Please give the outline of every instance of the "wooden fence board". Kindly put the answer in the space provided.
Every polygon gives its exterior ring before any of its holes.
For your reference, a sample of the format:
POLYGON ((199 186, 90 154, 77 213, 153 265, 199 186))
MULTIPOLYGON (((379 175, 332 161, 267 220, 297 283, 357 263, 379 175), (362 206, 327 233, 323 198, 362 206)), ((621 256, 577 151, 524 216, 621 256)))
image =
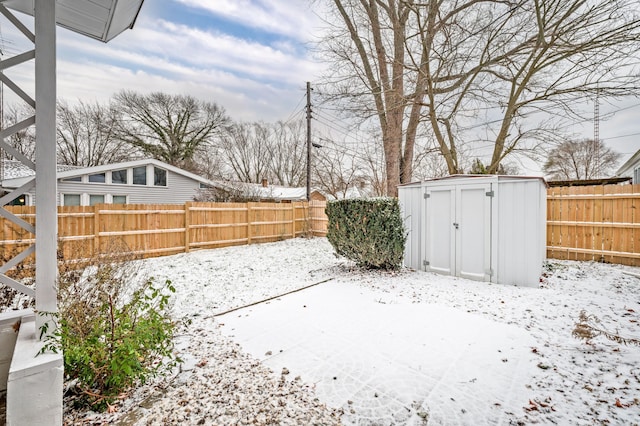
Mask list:
MULTIPOLYGON (((59 255, 65 259, 78 259, 109 250, 110 245, 117 243, 126 245, 130 251, 149 257, 188 251, 192 249, 211 248, 280 240, 303 235, 325 236, 327 231, 326 201, 289 203, 209 203, 191 202, 184 205, 101 205, 86 207, 66 206, 58 209, 59 255)), ((601 261, 640 266, 640 185, 613 186, 603 186, 549 188, 547 194, 547 254, 548 258, 601 261)), ((35 241, 33 235, 0 217, 0 253, 5 259, 12 252, 23 250, 35 241)), ((30 224, 35 224, 35 207, 4 206, 4 208, 30 224)), ((33 262, 32 254, 25 262, 33 262)))
POLYGON ((547 206, 547 253, 550 258, 598 261, 640 266, 640 185, 608 185, 602 186, 552 188, 548 189, 547 206))
MULTIPOLYGON (((316 227, 310 222, 309 206, 306 202, 288 203, 204 203, 190 202, 183 205, 120 205, 102 204, 94 206, 66 206, 58 208, 59 257, 69 260, 85 259, 94 255, 112 250, 116 244, 130 252, 146 257, 151 257, 187 251, 198 248, 212 248, 256 242, 276 241, 307 234, 316 227)), ((0 255, 5 259, 2 264, 12 256, 34 243, 34 235, 0 217, 0 255)), ((35 207, 4 206, 6 210, 31 224, 35 223, 35 207)), ((25 262, 33 262, 32 254, 25 262)))

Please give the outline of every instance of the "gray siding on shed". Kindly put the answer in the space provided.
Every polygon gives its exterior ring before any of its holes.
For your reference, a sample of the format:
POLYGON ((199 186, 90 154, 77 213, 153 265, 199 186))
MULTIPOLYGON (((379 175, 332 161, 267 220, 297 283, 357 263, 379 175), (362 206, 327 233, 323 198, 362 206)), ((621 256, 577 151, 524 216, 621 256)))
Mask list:
POLYGON ((424 203, 423 196, 424 190, 421 185, 408 185, 403 187, 399 192, 399 199, 402 217, 407 234, 407 241, 404 255, 405 265, 419 269, 422 262, 422 238, 419 236, 422 235, 422 204, 424 203))
POLYGON ((400 186, 399 197, 408 234, 405 249, 404 264, 411 268, 454 275, 483 281, 522 286, 538 286, 543 261, 546 255, 546 185, 543 179, 534 177, 460 175, 400 186), (429 197, 425 202, 424 193, 429 197))

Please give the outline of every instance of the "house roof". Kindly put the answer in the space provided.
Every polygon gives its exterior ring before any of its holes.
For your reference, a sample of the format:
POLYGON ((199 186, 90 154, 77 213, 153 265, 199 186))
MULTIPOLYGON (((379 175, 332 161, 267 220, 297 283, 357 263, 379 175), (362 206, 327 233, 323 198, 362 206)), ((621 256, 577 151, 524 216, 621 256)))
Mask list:
MULTIPOLYGON (((89 174, 93 174, 132 167, 144 166, 151 164, 195 180, 202 183, 215 186, 217 183, 203 177, 155 159, 144 159, 89 167, 84 167, 61 165, 57 165, 57 179, 64 179, 89 174)), ((2 181, 2 187, 9 188, 17 188, 35 176, 35 172, 21 163, 16 161, 8 161, 3 163, 5 167, 4 179, 2 181)))
POLYGON ((640 150, 638 150, 617 170, 616 175, 619 176, 624 176, 633 177, 633 170, 640 162, 640 150))
POLYGON ((611 178, 607 178, 579 180, 566 180, 548 181, 549 187, 578 186, 605 185, 619 184, 630 181, 633 178, 629 177, 615 177, 611 178))
MULTIPOLYGON (((0 176, 0 180, 7 180, 30 177, 35 176, 35 171, 31 169, 25 165, 21 162, 16 160, 2 160, 2 176, 0 176)), ((61 165, 57 165, 57 171, 59 172, 66 171, 71 169, 78 168, 78 166, 61 165)))
POLYGON ((238 190, 247 194, 248 196, 258 198, 264 200, 289 200, 291 201, 306 200, 306 187, 288 187, 269 184, 267 187, 262 184, 251 183, 232 181, 214 181, 213 185, 221 188, 233 190, 238 190))
MULTIPOLYGON (((265 187, 260 184, 216 181, 211 180, 190 172, 155 159, 142 159, 89 167, 83 167, 63 165, 57 165, 57 179, 66 179, 83 175, 103 173, 109 171, 151 165, 159 167, 207 185, 226 189, 241 187, 262 199, 295 200, 306 199, 306 188, 295 188, 273 185, 265 187)), ((12 161, 4 160, 4 179, 0 180, 0 186, 4 188, 15 188, 19 187, 35 176, 35 172, 18 161, 12 161)))

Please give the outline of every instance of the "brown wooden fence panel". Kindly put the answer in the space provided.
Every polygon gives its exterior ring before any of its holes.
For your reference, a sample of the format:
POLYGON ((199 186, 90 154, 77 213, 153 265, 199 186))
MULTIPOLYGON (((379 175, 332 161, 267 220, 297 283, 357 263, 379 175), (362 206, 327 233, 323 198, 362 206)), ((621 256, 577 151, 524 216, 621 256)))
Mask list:
POLYGON ((312 226, 311 230, 314 236, 326 236, 327 231, 328 219, 325 212, 327 202, 325 201, 313 200, 309 202, 309 214, 310 222, 312 226))
MULTIPOLYGON (((198 249, 273 241, 309 234, 325 236, 327 231, 326 202, 322 201, 289 203, 189 203, 182 205, 116 205, 104 204, 88 207, 59 207, 58 226, 60 243, 58 256, 67 259, 76 259, 107 251, 115 244, 124 245, 131 251, 146 257, 158 256, 198 249)), ((548 258, 600 261, 640 266, 640 185, 549 188, 547 196, 547 254, 548 258)), ((34 236, 0 217, 0 252, 4 259, 34 243, 34 236)), ((3 207, 32 225, 35 220, 35 207, 3 207)))
POLYGON ((640 185, 606 185, 598 186, 552 188, 548 189, 547 220, 547 255, 551 258, 597 261, 640 266, 640 215, 637 210, 640 206, 640 185))
MULTIPOLYGON (((211 248, 274 241, 314 233, 322 235, 325 229, 324 204, 320 207, 316 202, 315 215, 318 224, 314 224, 307 202, 285 203, 201 203, 191 202, 184 205, 167 204, 145 205, 124 205, 102 204, 94 206, 67 206, 58 208, 58 226, 59 242, 58 257, 67 260, 86 259, 94 255, 114 250, 125 250, 143 257, 152 257, 188 251, 201 248, 211 248)), ((35 242, 33 235, 0 216, 0 254, 5 261, 35 242)), ((35 207, 4 206, 6 210, 31 224, 35 223, 35 207)), ((25 264, 33 262, 33 256, 29 256, 25 264)))

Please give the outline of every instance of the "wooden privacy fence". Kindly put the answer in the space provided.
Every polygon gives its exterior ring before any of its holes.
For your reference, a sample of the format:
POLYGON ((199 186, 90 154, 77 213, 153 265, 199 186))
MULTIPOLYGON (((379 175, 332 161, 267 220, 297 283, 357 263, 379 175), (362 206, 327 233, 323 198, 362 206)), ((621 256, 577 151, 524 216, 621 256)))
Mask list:
MULTIPOLYGON (((188 203, 184 205, 120 205, 104 204, 87 207, 59 207, 58 226, 60 243, 59 256, 69 259, 87 258, 96 253, 105 253, 114 242, 125 245, 129 250, 143 257, 151 257, 188 251, 200 248, 210 248, 273 241, 304 235, 325 236, 327 231, 326 202, 322 201, 288 203, 188 203)), ((547 257, 559 259, 590 260, 640 266, 640 185, 561 187, 549 188, 547 195, 547 257)), ((32 244, 33 236, 0 217, 0 251, 3 256, 32 244)), ((3 207, 30 223, 35 223, 35 207, 3 207)))
MULTIPOLYGON (((117 244, 132 253, 145 257, 151 257, 188 251, 200 248, 211 248, 282 240, 302 235, 326 235, 326 219, 324 215, 324 207, 315 202, 278 203, 200 203, 192 202, 181 205, 169 204, 163 205, 124 205, 102 204, 91 206, 70 206, 58 208, 58 227, 59 241, 58 256, 68 260, 87 258, 95 254, 109 252, 112 245, 117 244)), ((34 236, 0 217, 0 238, 3 258, 34 243, 34 236)), ((5 206, 7 210, 30 223, 35 222, 35 207, 15 207, 5 206)))
POLYGON ((640 185, 602 185, 604 186, 558 187, 548 189, 547 201, 547 257, 559 259, 590 260, 637 266, 640 265, 640 185))

